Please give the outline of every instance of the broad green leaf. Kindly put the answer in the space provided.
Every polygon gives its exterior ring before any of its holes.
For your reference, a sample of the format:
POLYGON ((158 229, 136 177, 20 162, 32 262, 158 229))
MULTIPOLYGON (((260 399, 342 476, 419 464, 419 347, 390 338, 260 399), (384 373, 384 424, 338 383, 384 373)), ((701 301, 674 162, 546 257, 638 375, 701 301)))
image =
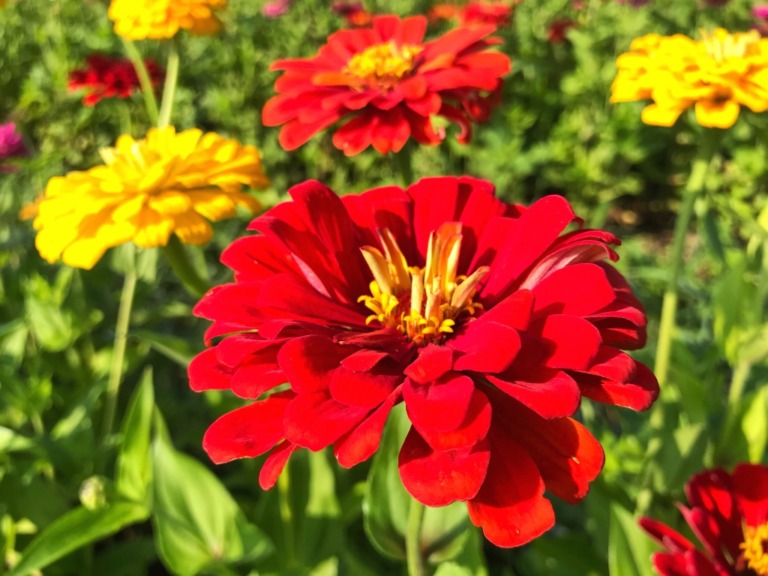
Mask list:
POLYGON ((44 529, 25 549, 19 562, 8 576, 24 576, 34 571, 44 568, 72 551, 113 534, 125 527, 144 520, 149 516, 146 507, 134 503, 117 502, 97 510, 88 510, 84 508, 77 508, 65 514, 44 529))
POLYGON ((637 520, 625 509, 613 503, 611 508, 609 535, 608 564, 610 576, 653 576, 651 556, 656 547, 652 541, 637 524, 637 520))
POLYGON ((436 571, 434 576, 473 576, 472 571, 454 562, 447 562, 441 564, 436 571))
POLYGON ((46 350, 54 352, 63 350, 69 346, 74 339, 72 316, 57 303, 50 301, 44 301, 30 294, 26 300, 25 304, 27 321, 33 334, 42 347, 46 350))
POLYGON ((768 386, 763 386, 756 391, 752 398, 741 421, 741 428, 747 443, 747 449, 749 461, 754 462, 761 462, 768 443, 768 386))
POLYGON ((373 546, 384 555, 401 560, 405 559, 405 541, 404 537, 411 498, 403 486, 398 471, 398 453, 409 427, 409 422, 403 405, 398 405, 392 411, 384 430, 379 448, 374 456, 368 478, 367 488, 363 502, 364 528, 373 546))
POLYGON ((123 440, 116 458, 115 490, 127 499, 146 504, 148 493, 148 486, 151 480, 150 444, 152 419, 154 407, 154 394, 151 368, 147 368, 144 372, 141 380, 128 406, 122 427, 122 436, 123 440))
MULTIPOLYGON (((174 449, 169 440, 163 424, 156 424, 156 432, 152 447, 154 506, 153 520, 157 549, 162 560, 173 573, 182 575, 198 573, 215 565, 258 560, 271 553, 272 545, 265 535, 246 521, 231 495, 216 477, 198 461, 174 449)), ((156 422, 162 421, 158 415, 156 422)))
MULTIPOLYGON (((404 488, 398 469, 398 456, 400 448, 410 426, 404 407, 400 405, 393 409, 385 429, 379 449, 373 459, 363 504, 365 530, 375 548, 387 556, 401 560, 405 558, 405 533, 408 512, 412 498, 404 488)), ((458 502, 444 507, 426 507, 422 526, 421 541, 430 561, 442 562, 455 556, 461 549, 470 526, 465 503, 458 502)))
POLYGON ((5 453, 30 449, 36 445, 35 441, 12 430, 4 426, 0 426, 0 454, 5 453))

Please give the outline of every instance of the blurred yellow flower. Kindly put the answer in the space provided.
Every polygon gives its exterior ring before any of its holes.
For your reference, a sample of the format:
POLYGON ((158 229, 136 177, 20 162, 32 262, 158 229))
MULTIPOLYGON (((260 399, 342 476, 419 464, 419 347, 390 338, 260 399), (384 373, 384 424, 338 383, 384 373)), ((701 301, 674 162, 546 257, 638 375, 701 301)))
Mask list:
POLYGON ((119 137, 115 148, 102 149, 101 153, 104 163, 85 172, 72 172, 63 177, 54 177, 48 182, 44 197, 39 203, 33 226, 37 230, 36 247, 45 260, 53 262, 61 258, 65 264, 86 269, 93 267, 108 248, 131 241, 142 247, 165 246, 173 232, 186 244, 204 244, 212 238, 212 228, 206 219, 216 221, 233 215, 238 204, 256 212, 260 205, 253 197, 243 192, 243 187, 262 188, 269 184, 263 173, 257 148, 195 129, 177 133, 173 126, 160 129, 151 129, 144 140, 136 140, 126 135, 119 137))
POLYGON ((115 24, 115 30, 117 34, 131 40, 149 39, 171 39, 181 28, 197 35, 208 35, 218 33, 222 24, 213 11, 225 8, 228 0, 112 0, 108 13, 109 17, 115 24))
POLYGON ((651 34, 636 39, 631 43, 630 51, 619 56, 617 60, 618 73, 612 85, 611 103, 616 103, 650 99, 654 101, 643 110, 642 119, 647 125, 672 126, 686 109, 694 105, 696 121, 705 127, 730 128, 737 119, 742 105, 755 112, 768 111, 768 39, 762 39, 757 31, 732 34, 719 28, 710 34, 702 32, 703 40, 697 41, 683 35, 663 36, 651 34))

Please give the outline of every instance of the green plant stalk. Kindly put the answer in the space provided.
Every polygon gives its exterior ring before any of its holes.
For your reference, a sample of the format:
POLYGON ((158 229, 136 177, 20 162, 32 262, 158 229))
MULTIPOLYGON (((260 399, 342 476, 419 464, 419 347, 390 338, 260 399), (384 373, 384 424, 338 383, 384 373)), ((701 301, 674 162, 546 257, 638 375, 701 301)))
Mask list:
POLYGON ((195 298, 199 298, 209 290, 210 286, 204 279, 200 277, 189 259, 188 254, 176 235, 172 234, 167 245, 162 248, 164 254, 174 272, 179 279, 186 290, 195 298))
POLYGON ((286 568, 290 568, 296 565, 297 559, 295 548, 295 536, 293 528, 293 517, 290 504, 290 481, 289 468, 287 465, 278 478, 278 503, 280 516, 283 529, 284 546, 283 557, 286 561, 286 568))
MULTIPOLYGON (((131 313, 137 280, 137 273, 132 269, 125 277, 119 304, 110 370, 105 396, 102 429, 101 440, 104 444, 108 442, 113 430, 116 407, 122 375, 128 334, 131 313)), ((106 450, 103 450, 97 462, 96 471, 97 475, 104 472, 104 462, 106 450)))
POLYGON ((158 106, 151 80, 144 61, 134 43, 126 39, 121 37, 125 53, 134 66, 138 77, 147 112, 150 122, 155 126, 158 122, 158 106))
POLYGON ((692 218, 695 201, 704 189, 706 177, 715 149, 713 138, 705 138, 693 163, 690 176, 683 192, 683 202, 675 224, 674 235, 671 258, 671 274, 663 296, 654 372, 661 386, 667 382, 674 334, 676 327, 676 315, 678 300, 679 279, 684 265, 683 256, 686 234, 692 218))
POLYGON ((393 153, 396 170, 402 179, 404 187, 407 187, 414 183, 414 178, 411 157, 413 151, 410 146, 405 146, 399 153, 393 153))
POLYGON ((726 417, 720 438, 720 442, 717 448, 716 464, 731 464, 725 461, 725 456, 728 451, 728 445, 737 423, 739 412, 740 404, 747 381, 752 367, 752 363, 741 361, 736 364, 733 372, 728 393, 726 417))
POLYGON ((425 506, 412 497, 409 509, 406 532, 406 555, 408 574, 410 576, 426 576, 427 572, 423 552, 421 548, 421 532, 425 510, 425 506))
POLYGON ((166 74, 161 104, 159 115, 156 123, 158 128, 163 128, 169 125, 171 117, 179 75, 180 61, 178 47, 175 40, 169 41, 169 51, 166 69, 166 74))

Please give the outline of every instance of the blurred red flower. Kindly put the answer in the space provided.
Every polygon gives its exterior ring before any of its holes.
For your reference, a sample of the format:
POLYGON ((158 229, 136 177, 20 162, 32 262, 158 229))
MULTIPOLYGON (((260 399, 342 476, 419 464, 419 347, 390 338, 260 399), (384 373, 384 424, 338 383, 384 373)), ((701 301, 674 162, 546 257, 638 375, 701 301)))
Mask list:
MULTIPOLYGON (((68 87, 70 91, 86 90, 83 101, 86 106, 92 106, 104 98, 128 98, 136 90, 140 88, 139 79, 132 63, 127 59, 111 57, 99 54, 93 54, 87 57, 87 64, 85 68, 74 70, 70 73, 68 87)), ((145 64, 153 86, 158 86, 163 80, 164 72, 154 61, 147 59, 145 64)))
POLYGON ((368 26, 372 21, 373 15, 365 9, 361 1, 340 0, 335 2, 331 6, 331 10, 343 17, 346 21, 348 25, 358 27, 368 26))
POLYGON ((707 470, 692 477, 686 485, 686 496, 690 507, 678 504, 683 517, 705 549, 699 549, 685 537, 668 526, 649 518, 642 518, 639 525, 666 549, 653 555, 653 564, 658 574, 665 576, 768 576, 768 467, 757 464, 739 464, 731 474, 721 469, 707 470))
POLYGON ((302 447, 316 452, 331 445, 341 466, 350 467, 368 459, 377 450, 385 422, 393 405, 403 401, 412 426, 399 454, 400 475, 407 490, 419 501, 433 507, 466 500, 471 519, 495 545, 510 547, 526 543, 554 524, 554 511, 544 489, 572 504, 584 497, 603 464, 602 446, 573 418, 582 397, 644 411, 658 395, 658 384, 649 370, 622 351, 644 346, 646 316, 623 277, 603 260, 616 260, 617 237, 599 230, 567 229, 580 222, 564 197, 547 196, 527 208, 499 201, 490 182, 464 177, 426 178, 404 190, 394 185, 340 198, 319 182, 308 181, 289 190, 294 201, 282 203, 254 220, 249 227, 261 234, 236 240, 222 255, 222 261, 235 271, 235 283, 214 287, 196 306, 194 314, 214 321, 206 336, 219 342, 198 355, 188 367, 193 390, 228 390, 254 402, 221 416, 206 432, 202 445, 216 463, 269 453, 258 478, 263 489, 271 489, 292 452, 302 447))
POLYGON ((452 4, 438 4, 429 9, 428 17, 431 21, 456 19, 462 25, 468 26, 477 25, 493 25, 498 27, 510 25, 514 6, 517 2, 494 2, 472 1, 463 6, 452 4))
POLYGON ((554 21, 549 25, 547 37, 549 42, 555 44, 563 43, 567 38, 566 34, 569 29, 576 27, 576 22, 570 19, 559 19, 554 21))
POLYGON ((270 68, 286 71, 276 82, 277 95, 267 102, 262 113, 265 126, 282 126, 278 140, 284 149, 292 150, 307 142, 312 136, 340 121, 345 122, 334 134, 332 143, 350 157, 372 145, 380 153, 399 152, 411 136, 421 144, 434 145, 445 139, 444 129, 433 126, 433 117, 440 116, 460 126, 459 142, 466 143, 471 135, 470 123, 485 121, 498 99, 502 76, 511 68, 507 55, 487 50, 498 41, 488 36, 494 32, 494 26, 455 29, 435 40, 423 42, 427 22, 423 15, 402 19, 395 16, 376 16, 370 28, 340 31, 330 36, 317 55, 311 58, 276 61, 270 68))

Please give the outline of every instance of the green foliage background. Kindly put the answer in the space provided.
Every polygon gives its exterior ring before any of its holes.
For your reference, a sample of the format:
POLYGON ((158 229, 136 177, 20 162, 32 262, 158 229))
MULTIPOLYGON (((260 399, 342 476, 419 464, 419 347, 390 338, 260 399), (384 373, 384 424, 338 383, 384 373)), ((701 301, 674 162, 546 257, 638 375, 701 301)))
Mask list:
MULTIPOLYGON (((394 451, 401 436, 394 418, 379 456, 370 464, 343 471, 325 453, 295 455, 283 482, 271 492, 261 493, 256 481, 260 461, 242 461, 214 468, 200 448, 203 431, 217 416, 239 405, 235 398, 219 393, 194 394, 187 387, 185 365, 203 345, 204 322, 191 316, 194 299, 184 292, 155 250, 114 249, 89 272, 44 263, 35 252, 32 226, 17 219, 20 208, 41 193, 50 177, 97 164, 99 147, 111 145, 120 133, 143 134, 150 125, 140 99, 103 101, 90 109, 66 89, 68 73, 93 52, 120 54, 121 46, 106 16, 107 3, 94 0, 17 0, 0 11, 0 118, 16 121, 33 153, 15 174, 0 175, 0 573, 91 574, 401 574, 405 510, 395 470, 383 455, 394 451), (123 425, 103 450, 100 424, 122 275, 135 257, 140 275, 118 415, 123 425)), ((766 321, 768 217, 766 189, 768 118, 743 111, 737 125, 722 135, 721 149, 687 242, 679 329, 673 352, 672 376, 655 408, 644 415, 586 402, 580 416, 606 447, 606 468, 583 503, 573 508, 556 502, 558 525, 544 537, 519 550, 500 550, 483 541, 459 508, 436 511, 427 538, 438 575, 649 575, 653 544, 637 528, 634 517, 644 513, 684 529, 674 506, 689 475, 707 466, 766 461, 768 398, 768 325, 766 321)), ((694 34, 718 26, 741 31, 751 26, 750 1, 734 0, 719 8, 695 0, 657 1, 638 9, 609 0, 585 0, 580 11, 564 0, 525 0, 517 7, 513 25, 498 31, 514 67, 505 84, 502 104, 488 125, 477 127, 472 145, 460 146, 450 136, 440 147, 411 149, 415 175, 470 174, 492 180, 503 198, 525 203, 550 192, 566 195, 589 224, 607 227, 624 239, 619 266, 646 305, 650 321, 649 345, 637 357, 652 365, 660 298, 667 276, 666 248, 689 166, 702 133, 687 117, 668 130, 640 123, 641 104, 608 104, 615 59, 635 37, 649 32, 694 34), (547 41, 548 25, 563 17, 577 21, 562 44, 547 41)), ((291 154, 277 146, 277 130, 260 126, 260 109, 274 91, 270 63, 279 58, 311 55, 342 22, 322 0, 297 0, 289 13, 276 21, 263 18, 259 0, 230 0, 222 36, 181 39, 182 74, 173 118, 176 127, 212 130, 260 148, 273 188, 262 195, 265 207, 284 198, 289 186, 315 177, 344 194, 399 180, 394 160, 369 152, 345 159, 324 134, 291 154)), ((216 284, 230 277, 217 260, 222 248, 244 233, 246 214, 218 225, 215 241, 196 257, 196 265, 216 284)), ((366 5, 372 12, 425 13, 429 1, 381 0, 366 5)), ((161 43, 141 42, 141 53, 162 63, 166 55, 161 43)))

